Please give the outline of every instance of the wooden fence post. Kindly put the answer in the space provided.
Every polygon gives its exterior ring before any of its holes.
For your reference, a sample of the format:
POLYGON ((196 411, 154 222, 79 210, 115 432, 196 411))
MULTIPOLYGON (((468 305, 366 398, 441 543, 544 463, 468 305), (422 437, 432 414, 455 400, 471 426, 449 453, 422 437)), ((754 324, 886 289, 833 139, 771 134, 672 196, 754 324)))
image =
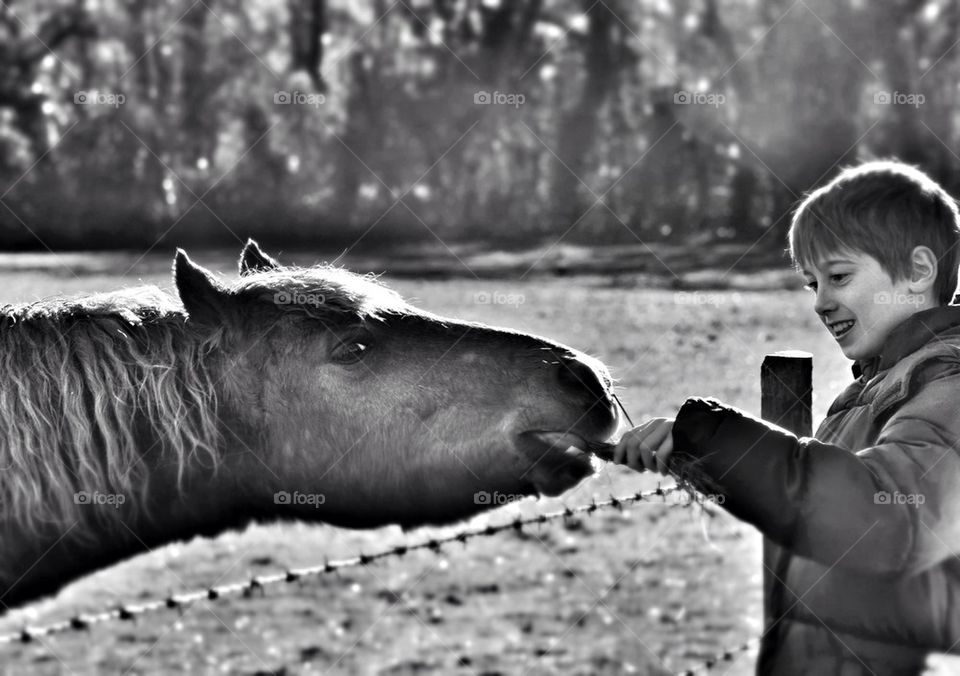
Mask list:
POLYGON ((761 367, 761 417, 765 420, 784 428, 799 436, 810 436, 812 432, 812 354, 801 351, 789 350, 766 355, 761 367))
MULTIPOLYGON (((765 357, 761 367, 761 417, 768 422, 775 424, 799 436, 812 436, 812 355, 806 352, 790 350, 770 354, 765 357)), ((784 579, 788 557, 782 548, 764 537, 763 547, 764 639, 761 643, 760 660, 764 658, 765 648, 776 636, 776 629, 771 629, 771 623, 780 617, 784 611, 783 604, 783 590, 779 581, 784 579)))

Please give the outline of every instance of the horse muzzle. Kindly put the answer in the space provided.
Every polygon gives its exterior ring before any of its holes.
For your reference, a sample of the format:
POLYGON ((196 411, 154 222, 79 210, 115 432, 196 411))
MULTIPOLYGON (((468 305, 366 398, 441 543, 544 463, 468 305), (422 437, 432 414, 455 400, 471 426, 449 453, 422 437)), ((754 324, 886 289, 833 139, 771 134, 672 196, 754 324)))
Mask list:
POLYGON ((573 432, 547 431, 528 431, 518 436, 517 444, 522 456, 531 464, 521 477, 525 480, 529 480, 538 493, 547 496, 556 496, 568 490, 594 473, 594 466, 589 451, 593 443, 573 432))

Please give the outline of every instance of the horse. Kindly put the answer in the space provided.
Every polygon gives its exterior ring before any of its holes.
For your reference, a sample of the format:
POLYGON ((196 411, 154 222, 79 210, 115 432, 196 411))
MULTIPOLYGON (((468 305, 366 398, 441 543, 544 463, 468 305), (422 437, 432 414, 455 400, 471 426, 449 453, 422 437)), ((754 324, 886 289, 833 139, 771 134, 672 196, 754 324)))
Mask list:
POLYGON ((619 424, 610 375, 599 361, 564 345, 531 334, 438 316, 413 306, 377 279, 330 265, 284 267, 249 240, 241 253, 238 278, 230 283, 195 263, 178 248, 172 269, 177 298, 151 286, 67 299, 49 299, 0 309, 0 608, 8 609, 54 593, 77 577, 157 546, 261 523, 295 519, 352 528, 449 524, 498 505, 490 496, 557 496, 593 473, 588 448, 611 437, 619 424))

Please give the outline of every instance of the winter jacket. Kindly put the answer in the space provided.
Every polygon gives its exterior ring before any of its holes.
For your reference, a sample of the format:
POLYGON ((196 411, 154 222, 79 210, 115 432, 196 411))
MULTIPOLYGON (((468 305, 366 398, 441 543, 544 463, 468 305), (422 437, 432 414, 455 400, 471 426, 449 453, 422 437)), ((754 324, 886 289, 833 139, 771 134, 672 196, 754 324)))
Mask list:
POLYGON ((689 399, 680 410, 673 429, 675 459, 696 476, 701 490, 724 495, 724 506, 735 516, 756 526, 775 546, 773 589, 766 599, 769 622, 763 637, 756 673, 781 675, 894 676, 920 674, 927 652, 960 651, 960 307, 950 305, 916 313, 891 333, 879 357, 853 367, 857 379, 835 400, 813 438, 800 438, 714 400, 689 399))

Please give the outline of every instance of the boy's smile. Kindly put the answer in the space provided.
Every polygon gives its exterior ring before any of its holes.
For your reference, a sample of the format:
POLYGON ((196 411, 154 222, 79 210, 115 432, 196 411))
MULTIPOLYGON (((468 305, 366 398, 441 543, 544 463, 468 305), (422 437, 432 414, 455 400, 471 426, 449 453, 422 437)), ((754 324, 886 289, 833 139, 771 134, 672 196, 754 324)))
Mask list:
POLYGON ((844 355, 851 360, 869 359, 878 355, 891 331, 911 315, 931 306, 931 299, 925 293, 911 293, 911 281, 906 279, 895 281, 876 259, 867 254, 844 249, 823 257, 812 268, 802 270, 808 287, 816 293, 815 310, 841 348, 844 355))

